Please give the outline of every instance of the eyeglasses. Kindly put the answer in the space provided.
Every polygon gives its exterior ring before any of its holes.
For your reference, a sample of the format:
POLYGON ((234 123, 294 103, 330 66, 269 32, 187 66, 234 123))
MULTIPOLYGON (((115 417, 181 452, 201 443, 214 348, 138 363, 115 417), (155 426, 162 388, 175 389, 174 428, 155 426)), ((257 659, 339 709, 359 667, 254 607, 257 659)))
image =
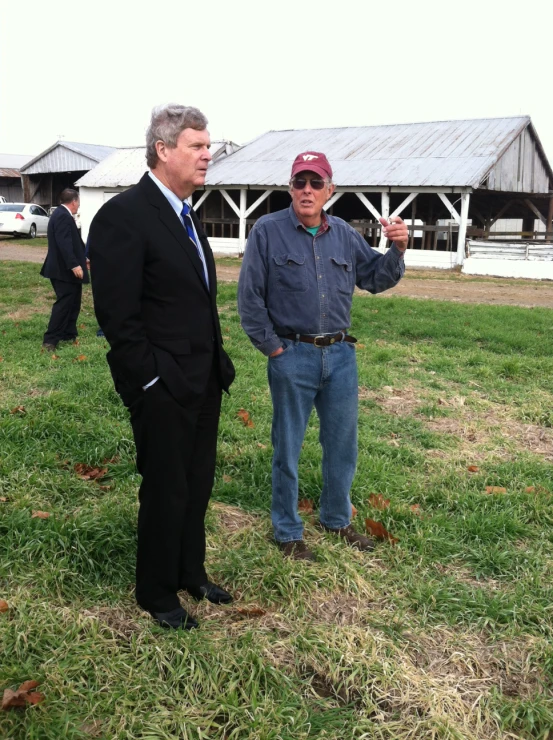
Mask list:
POLYGON ((315 190, 322 190, 326 184, 325 180, 319 179, 293 178, 291 182, 293 189, 298 190, 303 190, 309 182, 309 186, 315 190))

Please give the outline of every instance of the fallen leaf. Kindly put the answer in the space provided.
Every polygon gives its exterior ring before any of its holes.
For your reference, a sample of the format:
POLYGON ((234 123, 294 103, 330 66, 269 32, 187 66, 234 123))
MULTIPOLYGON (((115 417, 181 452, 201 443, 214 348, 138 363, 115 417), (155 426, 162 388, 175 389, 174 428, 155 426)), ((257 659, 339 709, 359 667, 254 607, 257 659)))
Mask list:
POLYGON ((536 491, 536 487, 534 486, 529 486, 525 488, 525 493, 533 493, 536 491))
POLYGON ((75 359, 77 361, 82 362, 87 360, 87 356, 82 354, 73 359, 75 359))
POLYGON ((24 406, 20 405, 21 406, 14 407, 14 408, 10 410, 10 414, 18 414, 16 413, 25 414, 26 412, 26 410, 24 406))
POLYGON ((80 329, 84 329, 86 328, 85 324, 80 324, 79 327, 80 329))
POLYGON ((78 346, 80 344, 79 339, 75 339, 72 343, 73 346, 78 346))
POLYGON ((228 483, 229 483, 232 481, 232 477, 228 475, 224 474, 223 477, 223 482, 228 483))
POLYGON ((250 617, 257 617, 264 616, 267 612, 262 608, 255 606, 251 607, 237 607, 236 612, 243 616, 250 617))
POLYGON ((352 519, 356 517, 358 513, 358 511, 356 507, 352 504, 351 507, 351 517, 352 519))
POLYGON ((374 537, 378 539, 389 540, 393 544, 397 543, 399 540, 391 535, 384 527, 380 522, 377 522, 371 519, 367 518, 365 521, 366 527, 366 531, 374 537))
POLYGON ((45 698, 44 694, 37 692, 29 692, 26 696, 26 701, 32 705, 40 704, 45 698))
POLYGON ((60 358, 60 356, 56 354, 52 354, 51 359, 56 360, 60 358))
POLYGON ((254 424, 250 417, 250 414, 244 409, 240 409, 237 413, 238 418, 240 418, 245 426, 250 428, 254 427, 254 424))
POLYGON ((507 492, 507 489, 503 487, 493 486, 487 486, 484 491, 488 494, 503 494, 507 492))
POLYGON ((36 511, 32 511, 32 517, 30 518, 35 518, 46 519, 50 517, 51 513, 43 511, 37 510, 36 511))
POLYGON ((266 449, 267 446, 266 445, 259 442, 257 442, 257 446, 261 449, 266 449))
POLYGON ((3 362, 3 357, 0 356, 0 362, 3 362))
POLYGON ((35 705, 43 701, 45 697, 42 693, 31 691, 39 685, 39 681, 25 681, 16 691, 9 689, 4 690, 1 708, 5 711, 12 708, 22 707, 28 704, 35 705))
POLYGON ((410 505, 410 510, 415 514, 418 516, 421 516, 420 507, 420 505, 418 504, 412 504, 414 505, 410 505))
POLYGON ((95 467, 82 463, 78 463, 74 465, 74 469, 78 477, 83 480, 97 480, 105 476, 108 471, 107 467, 95 467))
POLYGON ((308 514, 312 514, 314 509, 313 508, 313 502, 308 499, 300 499, 298 506, 298 511, 302 513, 308 514))
POLYGON ((9 603, 2 599, 0 599, 0 613, 4 613, 8 611, 9 609, 9 603))
POLYGON ((467 467, 468 472, 475 473, 479 472, 479 467, 475 465, 471 465, 467 467))
POLYGON ((363 349, 365 348, 365 344, 361 343, 357 343, 353 346, 357 349, 363 349))
POLYGON ((7 497, 1 496, 0 497, 0 503, 8 502, 7 501, 7 497))
POLYGON ((382 494, 377 494, 373 493, 369 495, 369 503, 375 508, 380 510, 384 510, 388 508, 390 504, 390 499, 384 498, 382 494))

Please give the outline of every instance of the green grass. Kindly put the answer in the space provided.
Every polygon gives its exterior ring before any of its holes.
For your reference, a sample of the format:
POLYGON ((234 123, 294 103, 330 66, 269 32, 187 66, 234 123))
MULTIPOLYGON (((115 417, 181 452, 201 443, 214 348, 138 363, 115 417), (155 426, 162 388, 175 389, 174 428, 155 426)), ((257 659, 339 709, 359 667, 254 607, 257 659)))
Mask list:
MULTIPOLYGON (((235 308, 235 284, 220 285, 219 303, 225 343, 237 367, 237 381, 223 402, 214 501, 208 513, 208 572, 238 597, 230 609, 186 602, 203 626, 192 634, 170 634, 155 627, 133 600, 137 486, 132 437, 126 413, 114 391, 105 360, 106 343, 97 337, 89 290, 85 290, 80 344, 60 346, 56 359, 39 351, 53 292, 34 264, 0 263, 0 475, 0 519, 0 597, 9 603, 9 611, 0 615, 0 691, 35 678, 46 698, 42 705, 0 714, 0 736, 14 740, 51 740, 99 737, 108 740, 170 740, 216 738, 253 740, 453 738, 547 738, 553 725, 553 504, 553 346, 551 310, 355 297, 351 332, 357 336, 360 386, 359 465, 352 492, 360 529, 366 516, 379 521, 399 540, 395 546, 382 542, 372 555, 353 551, 307 522, 306 537, 320 559, 315 566, 284 561, 272 543, 270 521, 271 410, 264 359, 242 334, 235 308), (105 459, 108 472, 99 484, 78 479, 73 468, 78 461, 99 466, 105 459), (370 493, 381 493, 391 504, 382 512, 370 505, 370 493), (236 416, 241 407, 249 411, 255 427, 247 429, 236 416), (485 486, 503 486, 505 494, 485 494, 485 486), (48 519, 31 518, 36 509, 51 513, 48 519)), ((318 503, 321 480, 317 419, 312 416, 300 462, 301 496, 318 503)))
POLYGON ((15 237, 0 237, 0 245, 13 246, 26 246, 43 247, 47 247, 48 245, 47 237, 36 237, 33 239, 19 236, 15 237))

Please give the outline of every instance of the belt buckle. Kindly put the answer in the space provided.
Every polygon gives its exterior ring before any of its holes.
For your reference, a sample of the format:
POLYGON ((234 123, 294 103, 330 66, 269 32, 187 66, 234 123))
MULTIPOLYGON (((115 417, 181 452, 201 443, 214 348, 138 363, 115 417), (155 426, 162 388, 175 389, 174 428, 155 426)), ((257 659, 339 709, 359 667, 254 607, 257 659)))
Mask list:
POLYGON ((314 337, 313 344, 317 347, 321 347, 326 346, 323 344, 318 344, 318 340, 324 340, 326 336, 322 335, 317 335, 319 336, 314 337))

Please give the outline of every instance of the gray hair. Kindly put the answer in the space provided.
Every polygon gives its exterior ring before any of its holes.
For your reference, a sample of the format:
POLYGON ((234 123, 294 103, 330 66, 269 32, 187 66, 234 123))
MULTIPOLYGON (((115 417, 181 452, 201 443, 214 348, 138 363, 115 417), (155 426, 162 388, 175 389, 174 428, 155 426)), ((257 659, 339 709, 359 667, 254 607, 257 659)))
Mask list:
POLYGON ((146 156, 147 164, 150 168, 154 168, 158 162, 156 143, 160 141, 164 142, 168 148, 176 148, 179 135, 184 129, 189 128, 201 131, 206 129, 208 120, 198 108, 176 104, 167 104, 153 107, 150 124, 146 133, 146 156))

